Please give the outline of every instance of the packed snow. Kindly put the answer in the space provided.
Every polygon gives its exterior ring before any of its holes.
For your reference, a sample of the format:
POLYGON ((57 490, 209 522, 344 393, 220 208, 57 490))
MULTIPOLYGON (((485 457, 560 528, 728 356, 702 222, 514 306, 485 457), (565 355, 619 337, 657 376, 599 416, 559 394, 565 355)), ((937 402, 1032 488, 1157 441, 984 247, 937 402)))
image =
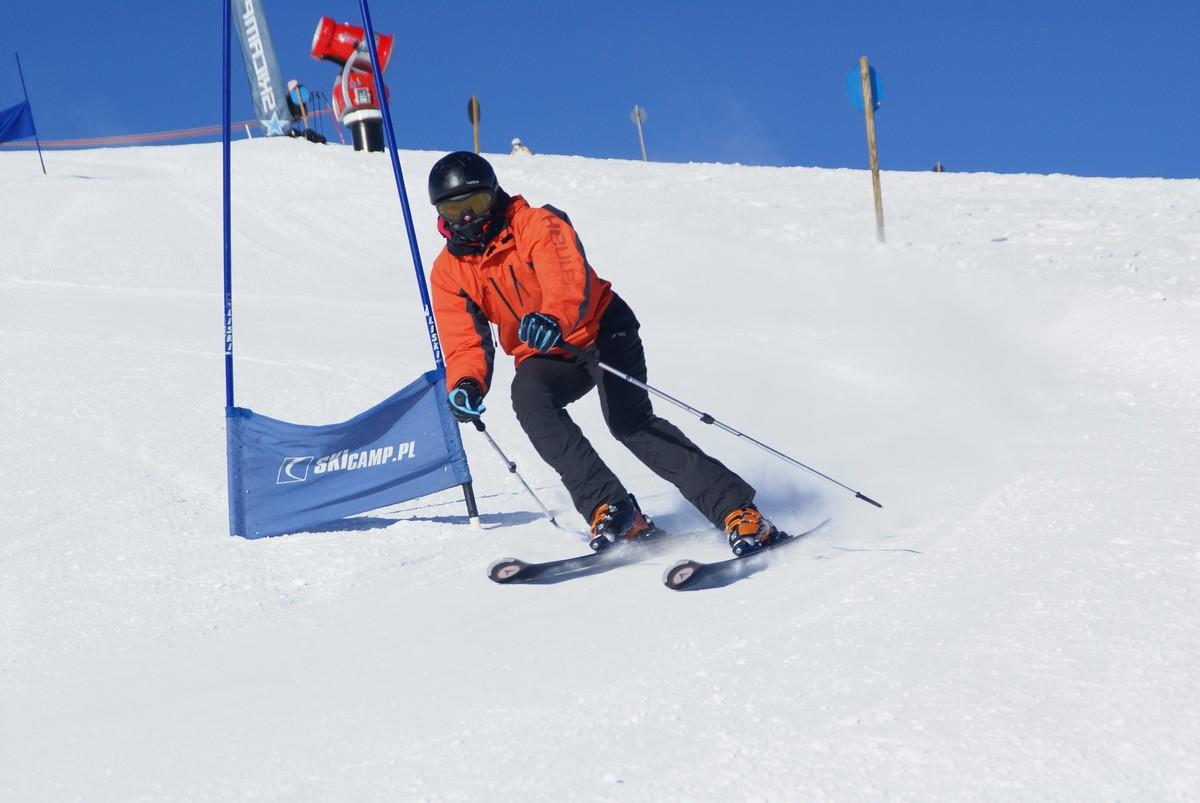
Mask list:
MULTIPOLYGON (((506 398, 512 363, 500 355, 485 422, 565 528, 552 527, 482 437, 463 429, 484 526, 470 529, 458 490, 397 505, 315 532, 249 541, 227 535, 219 145, 48 153, 45 178, 31 152, 0 153, 0 419, 3 423, 0 521, 0 799, 7 801, 264 801, 1195 800, 1200 791, 1200 181, 883 172, 887 244, 876 243, 869 173, 859 170, 644 163, 549 156, 493 158, 504 188, 569 212, 594 264, 641 317, 652 384, 882 502, 883 510, 658 401, 656 409, 758 487, 760 507, 783 528, 802 529, 830 516, 834 524, 763 571, 721 589, 674 593, 660 578, 675 559, 727 557, 725 539, 605 433, 594 394, 571 411, 659 525, 681 534, 665 553, 606 573, 540 586, 496 586, 484 572, 501 555, 540 560, 580 553, 585 525, 519 430, 506 398)), ((237 403, 273 417, 308 424, 340 422, 371 406, 433 366, 395 185, 386 156, 293 140, 234 143, 234 318, 237 403)), ((401 152, 425 267, 442 244, 423 190, 434 152, 401 152)))

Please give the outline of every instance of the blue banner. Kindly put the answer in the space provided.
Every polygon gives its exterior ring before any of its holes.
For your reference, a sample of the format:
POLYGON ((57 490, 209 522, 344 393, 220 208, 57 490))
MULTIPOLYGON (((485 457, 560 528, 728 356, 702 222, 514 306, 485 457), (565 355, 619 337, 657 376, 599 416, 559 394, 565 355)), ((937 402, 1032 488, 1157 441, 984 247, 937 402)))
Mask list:
POLYGON ((16 105, 0 111, 0 142, 3 142, 36 136, 30 105, 27 101, 16 105))
POLYGON ((388 505, 396 504, 472 481, 458 429, 445 404, 444 372, 435 369, 369 410, 343 423, 323 426, 298 425, 272 419, 238 407, 227 408, 228 461, 231 534, 253 538, 306 530, 388 505))
POLYGON ((281 73, 270 33, 262 0, 229 0, 237 22, 235 26, 239 37, 256 115, 267 136, 285 135, 290 124, 290 116, 286 105, 287 89, 281 73))

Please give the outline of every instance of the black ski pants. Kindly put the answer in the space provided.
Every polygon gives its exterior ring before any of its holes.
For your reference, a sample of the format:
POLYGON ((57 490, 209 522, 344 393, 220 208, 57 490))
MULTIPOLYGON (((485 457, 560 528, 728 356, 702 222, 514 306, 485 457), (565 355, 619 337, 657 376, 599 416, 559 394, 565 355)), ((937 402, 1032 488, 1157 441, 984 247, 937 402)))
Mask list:
MULTIPOLYGON (((564 408, 597 387, 604 418, 612 435, 659 476, 675 485, 687 500, 720 529, 725 515, 735 508, 753 502, 755 491, 742 478, 702 451, 671 423, 654 415, 648 392, 598 367, 595 362, 549 356, 533 356, 518 365, 512 387, 512 401, 517 418, 539 455, 558 472, 580 514, 590 523, 592 513, 601 503, 623 501, 629 492, 603 461, 564 408)), ((640 325, 629 306, 615 294, 600 322, 598 339, 588 350, 601 361, 645 383, 647 375, 643 346, 638 333, 640 325)))

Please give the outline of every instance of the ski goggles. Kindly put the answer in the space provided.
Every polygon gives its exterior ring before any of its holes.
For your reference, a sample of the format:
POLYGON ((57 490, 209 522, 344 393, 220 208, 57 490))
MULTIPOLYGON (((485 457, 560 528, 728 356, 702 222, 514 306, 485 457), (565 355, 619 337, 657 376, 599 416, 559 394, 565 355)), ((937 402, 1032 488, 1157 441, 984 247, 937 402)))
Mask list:
POLYGON ((454 197, 440 201, 435 205, 440 216, 450 223, 456 223, 462 221, 469 215, 474 219, 483 215, 491 208, 494 198, 493 192, 489 190, 484 190, 467 195, 454 197))

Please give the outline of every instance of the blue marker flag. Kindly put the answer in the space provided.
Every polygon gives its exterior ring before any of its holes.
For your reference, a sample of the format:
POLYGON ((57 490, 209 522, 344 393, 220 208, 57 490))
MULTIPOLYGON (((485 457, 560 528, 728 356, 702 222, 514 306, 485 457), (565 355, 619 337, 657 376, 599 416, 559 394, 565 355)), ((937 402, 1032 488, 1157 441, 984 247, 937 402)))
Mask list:
POLYGON ((416 381, 365 412, 343 423, 319 426, 299 425, 272 419, 238 407, 227 408, 228 461, 231 534, 253 538, 307 530, 350 516, 472 482, 456 422, 445 405, 444 371, 438 369, 425 373, 416 381))
POLYGON ((29 102, 24 102, 0 111, 0 142, 3 142, 36 136, 29 102))
MULTIPOLYGON (((848 98, 858 111, 865 111, 861 73, 860 66, 855 66, 845 76, 845 88, 848 98)), ((873 100, 873 110, 878 110, 881 104, 882 94, 877 74, 874 66, 868 66, 870 83, 873 100)))
POLYGON ((292 102, 298 106, 302 104, 308 106, 310 99, 310 91, 305 85, 299 85, 289 90, 288 95, 292 102))

